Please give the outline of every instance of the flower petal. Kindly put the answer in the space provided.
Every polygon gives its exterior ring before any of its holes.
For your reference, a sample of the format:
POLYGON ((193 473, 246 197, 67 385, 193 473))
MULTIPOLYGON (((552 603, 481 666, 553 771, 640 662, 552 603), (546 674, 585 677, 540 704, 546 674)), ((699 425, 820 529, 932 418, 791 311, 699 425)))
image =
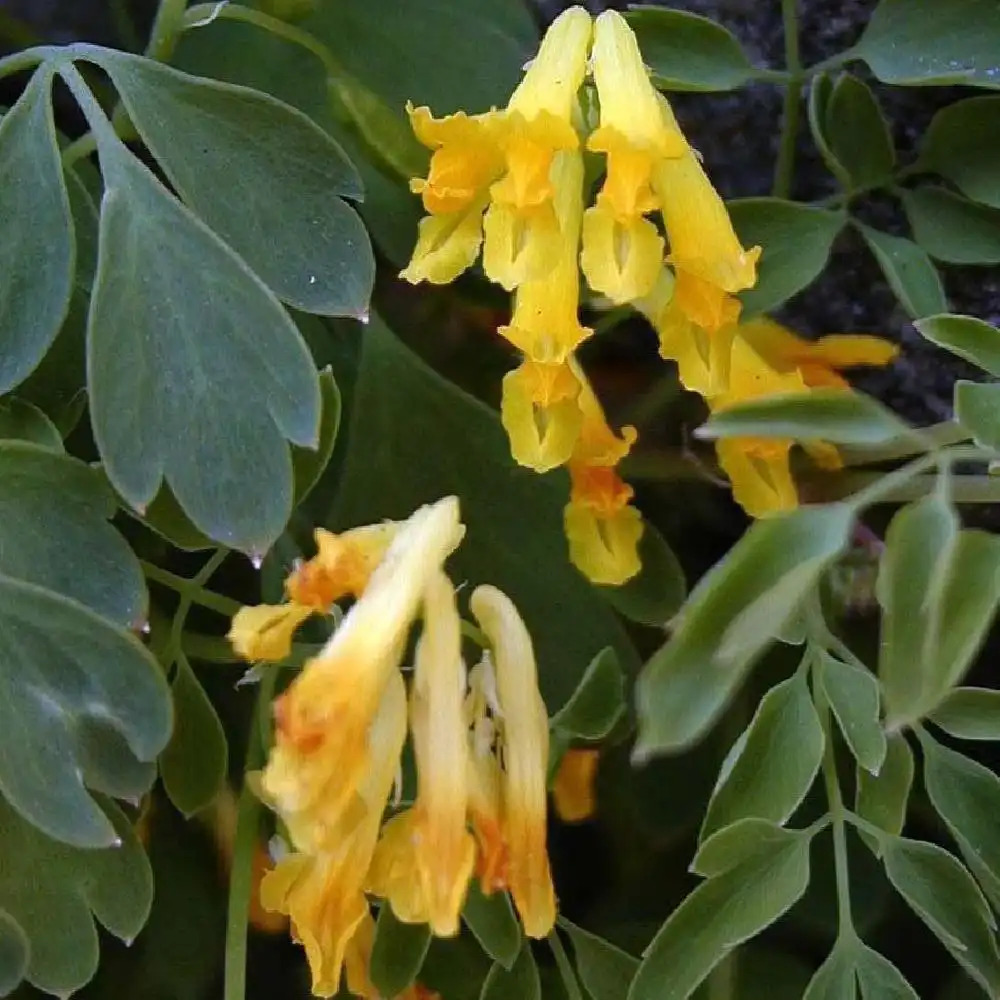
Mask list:
POLYGON ((629 302, 644 297, 652 291, 662 267, 664 242, 653 224, 639 215, 622 223, 602 200, 597 205, 587 210, 583 219, 581 266, 590 287, 618 304, 629 302))

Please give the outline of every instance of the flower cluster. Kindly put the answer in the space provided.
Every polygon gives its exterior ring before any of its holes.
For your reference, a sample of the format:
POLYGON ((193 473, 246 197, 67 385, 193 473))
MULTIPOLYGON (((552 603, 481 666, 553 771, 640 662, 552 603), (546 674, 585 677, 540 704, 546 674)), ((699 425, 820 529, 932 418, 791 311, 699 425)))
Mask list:
POLYGON ((403 923, 426 923, 436 936, 456 935, 470 879, 477 877, 485 894, 509 890, 528 936, 544 937, 554 925, 556 906, 546 847, 546 779, 549 751, 548 717, 538 689, 532 640, 515 606, 500 590, 486 585, 475 588, 468 603, 488 646, 479 663, 467 672, 455 590, 443 567, 464 536, 456 497, 421 508, 405 521, 361 528, 338 535, 317 529, 317 556, 296 568, 286 582, 286 604, 240 609, 229 636, 238 652, 248 658, 278 659, 288 654, 296 626, 311 613, 328 611, 332 602, 349 594, 356 599, 331 638, 275 703, 275 742, 260 780, 260 794, 277 814, 292 848, 262 880, 261 899, 266 910, 288 915, 294 935, 305 947, 317 996, 335 995, 345 970, 348 990, 365 998, 379 996, 367 976, 373 933, 370 899, 381 899, 403 923), (385 820, 409 730, 418 777, 415 800, 385 820), (409 692, 400 670, 413 624, 420 622, 409 692))
MULTIPOLYGON (((765 320, 740 326, 737 293, 754 285, 760 248, 742 247, 725 207, 679 127, 667 100, 652 85, 633 32, 620 14, 610 10, 593 19, 582 7, 573 7, 555 20, 506 108, 472 116, 461 112, 435 120, 427 107, 408 108, 415 135, 432 153, 427 177, 410 182, 426 209, 411 262, 401 275, 411 282, 449 283, 481 256, 486 277, 515 293, 511 321, 498 332, 523 355, 520 366, 504 378, 501 414, 516 462, 540 472, 567 465, 572 483, 564 521, 574 563, 595 582, 620 585, 640 569, 637 547, 644 525, 616 468, 637 439, 633 427, 614 434, 573 352, 594 332, 580 323, 580 271, 592 291, 619 305, 629 304, 648 318, 658 333, 662 357, 676 362, 684 386, 703 395, 713 411, 752 397, 833 383, 835 368, 858 363, 886 363, 893 349, 873 338, 838 338, 814 350, 789 334, 785 344, 759 330, 778 329, 765 320), (602 156, 606 174, 592 205, 586 206, 584 151, 602 156)), ((732 479, 735 496, 754 516, 795 505, 797 501, 787 462, 790 443, 741 440, 720 443, 720 463, 732 479)), ((812 449, 827 465, 837 460, 832 448, 812 449)))

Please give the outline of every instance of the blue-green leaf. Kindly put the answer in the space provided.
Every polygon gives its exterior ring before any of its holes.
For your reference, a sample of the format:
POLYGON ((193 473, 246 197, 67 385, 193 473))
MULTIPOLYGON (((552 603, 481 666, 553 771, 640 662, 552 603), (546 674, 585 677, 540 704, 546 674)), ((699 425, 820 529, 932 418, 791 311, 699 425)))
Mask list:
POLYGON ((895 295, 911 317, 918 318, 934 315, 947 311, 947 303, 941 279, 926 253, 915 243, 905 238, 891 235, 855 222, 856 226, 875 257, 895 295))

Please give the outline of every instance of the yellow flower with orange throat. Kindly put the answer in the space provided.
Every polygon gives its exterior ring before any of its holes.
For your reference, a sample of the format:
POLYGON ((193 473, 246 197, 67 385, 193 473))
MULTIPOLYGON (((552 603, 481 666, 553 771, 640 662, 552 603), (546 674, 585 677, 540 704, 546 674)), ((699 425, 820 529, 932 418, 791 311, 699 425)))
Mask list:
MULTIPOLYGON (((435 936, 456 935, 470 880, 478 876, 487 892, 510 891, 528 935, 545 936, 553 928, 556 906, 546 847, 546 783, 548 763, 548 718, 540 696, 530 635, 513 602, 496 588, 479 586, 469 601, 488 644, 483 661, 490 663, 489 699, 481 699, 483 664, 467 671, 455 588, 445 570, 445 562, 465 536, 456 497, 420 508, 409 519, 324 538, 318 561, 296 567, 286 583, 291 608, 304 607, 307 593, 322 605, 337 589, 357 597, 330 639, 274 703, 275 741, 259 781, 260 795, 279 818, 290 847, 260 882, 263 908, 288 917, 292 935, 304 946, 318 997, 336 994, 346 969, 348 989, 360 996, 374 996, 365 966, 371 951, 371 902, 381 899, 402 922, 427 924, 435 936), (417 793, 413 804, 398 811, 392 802, 408 732, 416 761, 417 793), (401 672, 413 626, 420 626, 409 690, 401 672), (367 540, 343 565, 329 556, 347 538, 367 540), (350 568, 351 587, 332 582, 336 565, 350 568), (491 726, 488 746, 477 739, 491 726), (377 537, 377 553, 366 543, 377 537)), ((245 649, 259 649, 252 626, 256 624, 270 643, 273 614, 242 608, 235 642, 245 649)))

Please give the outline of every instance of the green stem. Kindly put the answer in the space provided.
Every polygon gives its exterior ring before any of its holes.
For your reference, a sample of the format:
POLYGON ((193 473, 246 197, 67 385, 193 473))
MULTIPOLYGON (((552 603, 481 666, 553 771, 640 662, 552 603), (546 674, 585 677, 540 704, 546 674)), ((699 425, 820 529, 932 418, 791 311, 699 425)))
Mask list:
POLYGON ((245 775, 261 767, 266 751, 264 729, 259 722, 269 709, 278 672, 269 670, 261 681, 249 731, 244 773, 244 781, 239 800, 231 869, 227 915, 225 963, 224 968, 224 1000, 244 1000, 246 984, 247 930, 253 882, 252 860, 259 834, 260 820, 260 804, 247 783, 245 775))
POLYGON ((183 29, 187 0, 160 0, 157 12, 145 53, 147 57, 163 62, 168 62, 173 53, 180 35, 183 29))
MULTIPOLYGON (((232 617, 241 607, 240 603, 227 597, 205 589, 197 579, 188 579, 174 574, 146 561, 141 561, 141 566, 146 579, 167 587, 182 595, 188 595, 190 602, 214 611, 225 617, 232 617)), ((219 550, 223 558, 229 553, 224 550, 219 550)), ((218 567, 212 566, 212 572, 218 567)))
POLYGON ((838 448, 841 458, 846 465, 863 465, 906 458, 920 453, 939 449, 967 441, 970 437, 969 432, 955 421, 951 420, 920 429, 917 436, 910 434, 891 440, 880 446, 868 447, 842 446, 838 448))
MULTIPOLYGON (((950 480, 950 498, 957 503, 1000 503, 1000 477, 988 475, 959 475, 950 480)), ((918 475, 910 478, 908 482, 896 484, 890 489, 882 489, 877 502, 902 503, 920 499, 934 491, 938 479, 937 475, 918 475)), ((836 487, 832 495, 824 490, 824 495, 830 498, 846 496, 854 500, 858 494, 880 485, 886 478, 886 474, 877 472, 848 472, 832 477, 836 487)), ((818 484, 824 481, 817 478, 811 481, 818 484)))
POLYGON ((840 937, 849 937, 855 934, 851 906, 849 867, 846 834, 846 814, 837 773, 828 706, 824 702, 821 712, 826 738, 822 769, 832 821, 834 856, 840 937))
POLYGON ((784 34, 786 68, 789 78, 784 95, 781 138, 776 165, 772 193, 774 197, 789 199, 791 193, 800 120, 800 110, 802 86, 802 71, 799 48, 797 0, 782 0, 782 14, 784 34))
POLYGON ((462 618, 460 624, 461 634, 475 643, 482 649, 489 649, 491 645, 489 638, 478 627, 462 618))
POLYGON ((173 617, 167 656, 172 659, 182 654, 182 639, 184 626, 193 600, 228 555, 228 550, 219 549, 210 557, 196 575, 179 592, 179 601, 173 617))
POLYGON ((335 77, 342 73, 342 68, 329 49, 311 34, 261 11, 235 3, 223 5, 216 3, 195 4, 186 13, 180 30, 185 31, 204 26, 217 19, 228 19, 256 25, 274 35, 299 46, 316 56, 323 64, 328 76, 335 77))
POLYGON ((547 939, 556 961, 569 1000, 583 1000, 583 995, 571 963, 560 939, 557 931, 554 927, 547 939))

